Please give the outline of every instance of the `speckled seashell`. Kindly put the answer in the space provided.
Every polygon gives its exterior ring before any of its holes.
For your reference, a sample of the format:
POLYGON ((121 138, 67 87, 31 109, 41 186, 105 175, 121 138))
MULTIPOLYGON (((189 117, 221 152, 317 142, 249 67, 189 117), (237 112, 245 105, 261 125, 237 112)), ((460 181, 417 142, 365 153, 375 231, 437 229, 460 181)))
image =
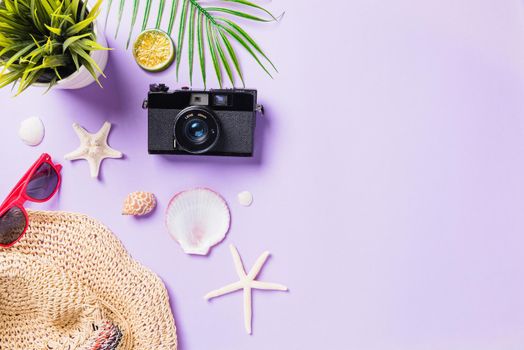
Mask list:
POLYGON ((128 195, 125 200, 124 205, 122 212, 123 215, 127 215, 140 216, 146 215, 153 211, 156 206, 156 199, 153 193, 140 191, 138 192, 133 192, 128 195))

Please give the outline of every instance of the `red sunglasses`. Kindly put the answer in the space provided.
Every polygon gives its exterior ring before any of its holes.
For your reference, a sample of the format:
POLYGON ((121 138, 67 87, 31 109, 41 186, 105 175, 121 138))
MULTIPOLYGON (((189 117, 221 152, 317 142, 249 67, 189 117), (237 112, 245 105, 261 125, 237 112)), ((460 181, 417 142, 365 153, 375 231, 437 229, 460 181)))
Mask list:
POLYGON ((47 201, 58 191, 61 181, 60 173, 62 166, 52 162, 50 155, 44 153, 39 158, 31 167, 17 184, 7 197, 0 207, 0 247, 10 247, 20 240, 28 228, 29 220, 27 213, 23 205, 27 200, 40 203, 47 201))

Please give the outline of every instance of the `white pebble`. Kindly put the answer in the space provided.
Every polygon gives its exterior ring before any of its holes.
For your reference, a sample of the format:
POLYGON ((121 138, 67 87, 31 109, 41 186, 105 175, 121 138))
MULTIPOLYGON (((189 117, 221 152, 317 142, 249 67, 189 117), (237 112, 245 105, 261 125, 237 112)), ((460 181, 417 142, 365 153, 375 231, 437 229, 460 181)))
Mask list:
POLYGON ((42 141, 45 134, 45 130, 44 125, 41 119, 37 117, 31 117, 21 122, 18 134, 24 143, 30 146, 35 146, 39 145, 42 141))
POLYGON ((251 205, 253 201, 253 194, 248 191, 243 191, 238 194, 238 200, 241 205, 246 207, 251 205))

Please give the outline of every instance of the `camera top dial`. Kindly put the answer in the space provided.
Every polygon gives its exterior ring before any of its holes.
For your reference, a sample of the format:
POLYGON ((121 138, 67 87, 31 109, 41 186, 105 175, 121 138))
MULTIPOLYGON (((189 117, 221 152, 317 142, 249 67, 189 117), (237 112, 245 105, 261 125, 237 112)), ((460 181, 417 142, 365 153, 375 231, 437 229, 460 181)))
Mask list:
POLYGON ((175 119, 174 129, 175 143, 175 147, 179 147, 189 153, 197 154, 204 153, 212 149, 215 145, 219 137, 220 129, 217 119, 211 110, 202 106, 190 106, 179 112, 175 119))

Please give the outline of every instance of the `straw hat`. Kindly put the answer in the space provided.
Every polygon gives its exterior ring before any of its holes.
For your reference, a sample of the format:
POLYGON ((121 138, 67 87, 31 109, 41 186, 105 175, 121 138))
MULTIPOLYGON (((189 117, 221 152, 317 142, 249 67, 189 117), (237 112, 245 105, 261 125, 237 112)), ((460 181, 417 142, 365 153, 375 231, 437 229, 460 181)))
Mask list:
POLYGON ((59 212, 41 212, 29 211, 30 227, 21 241, 11 248, 0 249, 0 349, 13 350, 52 349, 75 350, 115 349, 124 350, 177 350, 176 330, 165 286, 156 275, 132 259, 115 236, 100 223, 83 215, 59 212))

